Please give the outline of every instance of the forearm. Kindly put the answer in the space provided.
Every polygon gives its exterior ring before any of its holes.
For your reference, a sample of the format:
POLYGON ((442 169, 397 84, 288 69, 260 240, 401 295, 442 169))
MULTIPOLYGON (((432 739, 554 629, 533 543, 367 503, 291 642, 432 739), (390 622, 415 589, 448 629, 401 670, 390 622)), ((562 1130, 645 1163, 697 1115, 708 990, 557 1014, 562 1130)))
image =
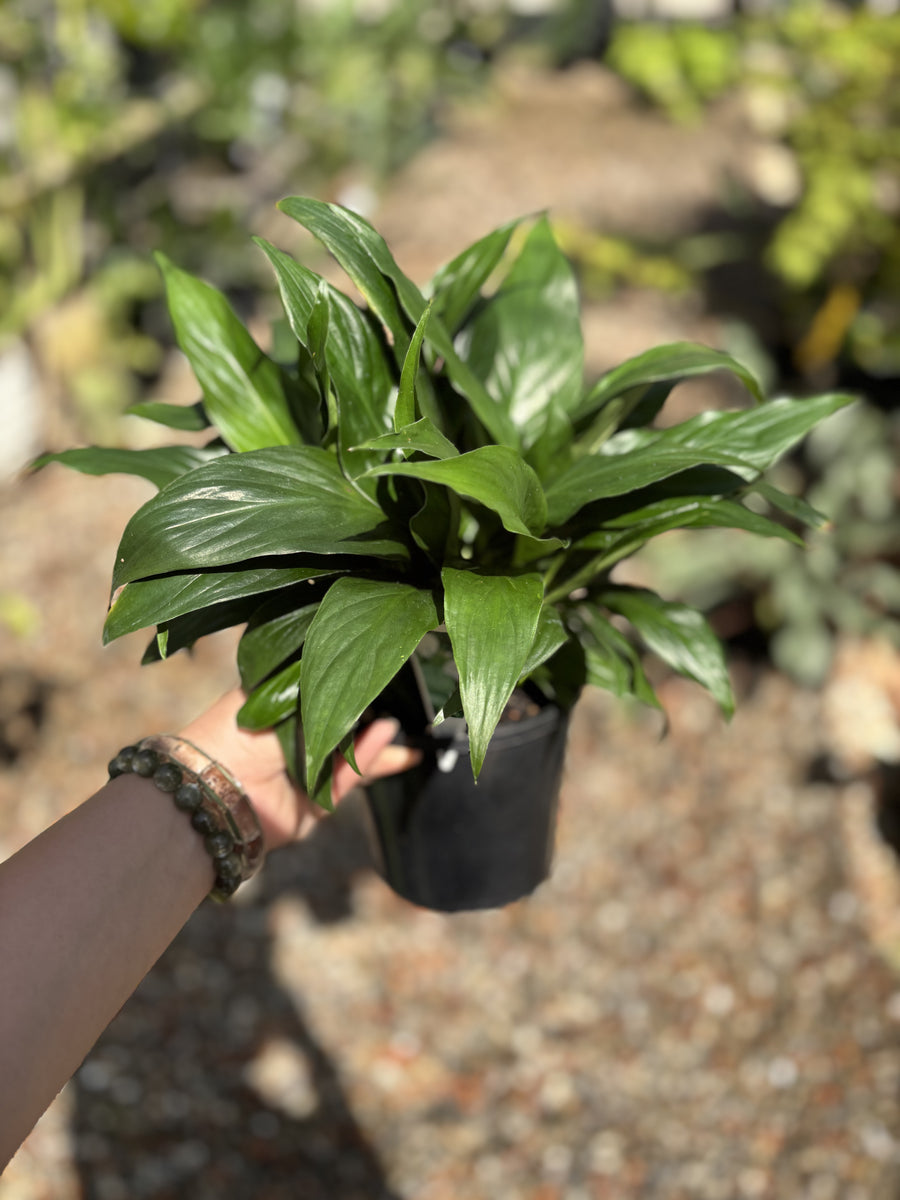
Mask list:
POLYGON ((0 1171, 49 1103, 82 1062, 92 1045, 213 885, 212 860, 185 817, 150 780, 130 775, 119 777, 0 866, 0 1171))

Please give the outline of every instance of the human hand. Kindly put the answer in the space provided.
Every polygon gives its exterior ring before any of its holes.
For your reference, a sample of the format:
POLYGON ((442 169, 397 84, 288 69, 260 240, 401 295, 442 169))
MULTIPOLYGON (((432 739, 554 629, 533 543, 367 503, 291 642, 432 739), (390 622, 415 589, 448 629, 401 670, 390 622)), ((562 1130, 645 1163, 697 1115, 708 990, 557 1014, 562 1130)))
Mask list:
MULTIPOLYGON (((231 773, 248 795, 260 821, 267 851, 306 836, 324 813, 292 782, 285 769, 284 757, 277 736, 270 730, 256 732, 241 728, 235 717, 247 697, 237 688, 224 695, 205 712, 185 727, 179 735, 192 742, 231 773)), ((390 744, 399 726, 394 720, 378 720, 365 728, 356 739, 354 749, 357 763, 366 778, 375 778, 400 772, 414 765, 421 757, 418 751, 390 744)), ((355 786, 364 782, 341 756, 336 754, 331 796, 336 803, 355 786)))

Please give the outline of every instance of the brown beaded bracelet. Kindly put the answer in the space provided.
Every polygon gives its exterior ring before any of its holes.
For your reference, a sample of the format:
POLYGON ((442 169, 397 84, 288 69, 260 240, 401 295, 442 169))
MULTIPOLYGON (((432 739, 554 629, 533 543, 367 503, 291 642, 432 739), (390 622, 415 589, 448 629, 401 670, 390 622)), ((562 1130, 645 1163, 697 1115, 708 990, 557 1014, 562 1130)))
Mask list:
POLYGON ((263 835, 258 819, 243 789, 227 771, 192 743, 173 735, 157 735, 122 749, 110 762, 108 768, 111 779, 123 774, 132 773, 151 779, 161 791, 171 794, 176 807, 190 816, 190 824, 202 837, 216 871, 215 885, 209 895, 215 900, 227 899, 258 870, 264 856, 263 835))

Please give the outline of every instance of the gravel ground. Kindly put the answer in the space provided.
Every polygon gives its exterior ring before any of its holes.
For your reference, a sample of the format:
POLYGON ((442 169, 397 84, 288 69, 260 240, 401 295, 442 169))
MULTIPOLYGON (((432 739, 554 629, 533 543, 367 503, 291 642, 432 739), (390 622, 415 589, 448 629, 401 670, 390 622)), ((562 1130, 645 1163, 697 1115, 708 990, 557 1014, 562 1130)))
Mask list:
MULTIPOLYGON (((736 665, 740 712, 728 727, 697 687, 671 678, 659 686, 672 727, 662 740, 659 715, 621 707, 597 692, 584 697, 573 724, 554 875, 532 898, 501 911, 448 917, 415 909, 393 896, 371 872, 355 805, 323 825, 313 841, 275 856, 250 895, 232 907, 203 906, 107 1032, 0 1182, 1 1200, 203 1197, 368 1200, 604 1200, 608 1197, 877 1199, 898 1194, 900 983, 871 943, 871 787, 815 781, 823 743, 820 699, 771 674, 736 665)), ((228 679, 228 641, 214 641, 201 657, 142 672, 123 652, 100 651, 76 626, 101 581, 102 540, 119 529, 106 486, 54 473, 41 480, 43 516, 55 528, 51 501, 93 523, 99 554, 70 563, 72 640, 56 664, 31 745, 0 777, 0 827, 8 849, 99 781, 108 748, 138 731, 169 726, 228 679)), ((22 493, 7 497, 4 538, 24 517, 22 493)))

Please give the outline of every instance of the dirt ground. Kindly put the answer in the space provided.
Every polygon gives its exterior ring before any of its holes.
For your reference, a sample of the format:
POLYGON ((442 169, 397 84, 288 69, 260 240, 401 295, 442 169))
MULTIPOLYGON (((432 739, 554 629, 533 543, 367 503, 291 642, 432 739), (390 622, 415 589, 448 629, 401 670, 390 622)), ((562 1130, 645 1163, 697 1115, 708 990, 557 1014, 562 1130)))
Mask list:
MULTIPOLYGON (((756 1200, 893 1200, 900 1195, 900 942, 893 919, 897 896, 894 862, 872 830, 879 781, 862 760, 843 782, 821 768, 834 748, 824 699, 750 662, 733 663, 740 713, 727 727, 699 689, 678 679, 659 680, 671 732, 661 740, 659 718, 590 693, 573 720, 554 874, 531 899, 497 912, 448 917, 415 909, 392 895, 372 872, 353 803, 306 844, 280 853, 233 907, 203 906, 122 1012, 0 1180, 0 1200, 171 1198, 347 1200, 756 1200)), ((0 857, 11 852, 103 782, 109 755, 137 735, 177 727, 232 682, 233 633, 153 668, 138 668, 146 634, 99 645, 115 545, 126 519, 151 490, 137 480, 85 478, 53 468, 0 489, 1 589, 22 601, 16 633, 0 624, 0 857)), ((616 225, 628 209, 645 228, 664 219, 686 229, 715 198, 741 147, 728 127, 681 169, 691 147, 644 116, 637 120, 607 77, 579 71, 552 81, 507 79, 491 108, 467 113, 393 184, 378 218, 402 263, 419 278, 480 232, 512 215, 546 206, 616 225), (615 205, 608 180, 622 181, 615 205)), ((718 320, 698 307, 629 292, 588 312, 589 359, 596 370, 657 341, 690 336, 717 343, 718 320)), ((63 397, 47 392, 47 436, 63 437, 68 424, 63 397)))

